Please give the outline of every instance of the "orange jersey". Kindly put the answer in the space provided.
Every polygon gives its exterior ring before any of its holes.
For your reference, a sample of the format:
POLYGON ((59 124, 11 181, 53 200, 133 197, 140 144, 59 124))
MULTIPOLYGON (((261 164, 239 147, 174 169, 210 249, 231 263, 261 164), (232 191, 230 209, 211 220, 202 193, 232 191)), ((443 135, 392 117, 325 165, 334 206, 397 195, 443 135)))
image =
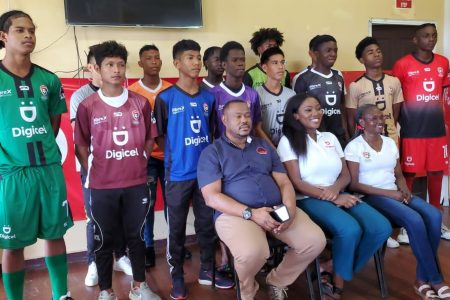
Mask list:
MULTIPOLYGON (((159 93, 164 90, 171 86, 172 84, 164 80, 160 80, 159 85, 155 89, 151 89, 147 87, 143 84, 142 79, 141 79, 134 83, 135 84, 130 85, 128 89, 141 95, 148 99, 149 102, 153 111, 155 103, 155 99, 158 94, 159 93)), ((164 160, 164 152, 155 144, 151 156, 157 159, 164 160)))

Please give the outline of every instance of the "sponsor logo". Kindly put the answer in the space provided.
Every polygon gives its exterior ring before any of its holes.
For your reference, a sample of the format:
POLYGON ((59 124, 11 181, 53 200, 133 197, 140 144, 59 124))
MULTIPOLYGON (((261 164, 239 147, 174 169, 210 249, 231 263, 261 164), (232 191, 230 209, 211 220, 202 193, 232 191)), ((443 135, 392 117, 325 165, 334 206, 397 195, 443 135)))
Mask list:
POLYGON ((366 151, 365 150, 362 154, 362 156, 366 159, 370 159, 370 153, 366 151))
POLYGON ((43 126, 39 127, 33 127, 35 126, 27 127, 18 127, 12 128, 12 134, 14 138, 24 136, 28 138, 30 138, 34 136, 35 135, 42 135, 47 134, 47 131, 44 124, 43 126))
POLYGON ((434 91, 435 87, 435 83, 430 77, 430 80, 428 80, 424 79, 423 84, 423 88, 426 92, 430 92, 434 91))
POLYGON ((414 70, 416 71, 410 71, 408 72, 408 76, 411 77, 419 74, 420 73, 419 70, 414 70))
POLYGON ((7 90, 0 91, 0 97, 3 97, 12 96, 12 91, 11 89, 7 89, 7 90))
POLYGON ((316 89, 321 88, 321 84, 313 84, 315 85, 310 85, 308 88, 310 91, 316 89))
MULTIPOLYGON (((22 119, 27 122, 33 122, 36 118, 36 107, 34 106, 21 106, 19 109, 22 119)), ((23 105, 25 105, 24 101, 20 103, 23 105)), ((29 104, 31 105, 34 103, 30 101, 29 104)))
POLYGON ((148 198, 147 197, 142 199, 142 204, 144 204, 144 205, 148 203, 148 198))
POLYGON ((383 90, 383 89, 379 83, 377 83, 377 85, 375 89, 378 93, 379 96, 383 90))
POLYGON ((271 136, 276 135, 281 135, 282 131, 282 129, 280 128, 271 128, 270 130, 270 134, 271 136))
POLYGON ((427 95, 423 94, 418 94, 420 95, 416 95, 416 100, 420 102, 421 101, 425 102, 426 103, 432 101, 438 101, 439 99, 439 95, 430 95, 432 94, 427 95))
POLYGON ((276 118, 276 122, 280 125, 284 124, 283 123, 284 115, 284 113, 277 113, 276 118))
POLYGON ((29 86, 23 85, 19 86, 19 89, 22 91, 29 91, 30 90, 29 86))
POLYGON ((328 105, 333 106, 335 105, 337 101, 337 97, 334 93, 334 91, 332 95, 328 94, 328 91, 326 96, 325 94, 325 100, 328 105))
POLYGON ((8 240, 15 239, 16 239, 16 235, 14 234, 10 235, 11 231, 11 227, 8 225, 4 225, 2 229, 2 231, 4 232, 0 233, 0 239, 8 240))
POLYGON ((184 112, 184 108, 185 110, 184 106, 179 106, 181 107, 176 107, 172 108, 172 113, 173 115, 184 112))
POLYGON ((114 112, 113 115, 115 117, 122 117, 123 115, 123 113, 119 111, 118 112, 114 112))
POLYGON ((413 160, 412 156, 407 156, 405 160, 404 165, 409 166, 414 166, 415 164, 413 161, 413 160))
POLYGON ((197 107, 197 103, 195 102, 190 102, 190 106, 193 107, 197 107))
POLYGON ((191 130, 195 133, 200 133, 201 127, 201 121, 197 115, 194 120, 194 116, 191 116, 190 124, 191 130))
POLYGON ((209 143, 209 137, 207 136, 198 136, 196 137, 189 137, 185 138, 185 145, 188 146, 192 146, 190 145, 197 146, 204 143, 209 143))
POLYGON ((256 150, 257 153, 262 155, 266 155, 268 153, 267 149, 266 149, 262 147, 258 147, 256 150))
POLYGON ((329 141, 324 141, 324 144, 325 148, 335 148, 334 144, 329 141))
POLYGON ((431 70, 431 68, 427 67, 425 68, 424 69, 425 72, 430 72, 431 70))
POLYGON ((117 150, 106 150, 106 159, 111 159, 122 160, 123 158, 130 157, 134 157, 139 156, 139 153, 137 148, 133 148, 135 149, 127 150, 123 149, 117 150))
POLYGON ((114 143, 119 146, 124 146, 128 141, 128 131, 124 130, 127 128, 123 127, 122 128, 119 132, 117 127, 114 127, 114 130, 112 134, 113 140, 114 143))
POLYGON ((322 109, 324 115, 329 116, 336 115, 340 115, 341 113, 340 109, 330 108, 331 109, 327 108, 323 108, 325 109, 322 109))
POLYGON ((325 83, 328 85, 332 85, 334 83, 331 81, 326 81, 325 83))
POLYGON ((97 125, 108 121, 107 120, 106 114, 105 116, 95 117, 94 116, 93 121, 94 125, 97 125))

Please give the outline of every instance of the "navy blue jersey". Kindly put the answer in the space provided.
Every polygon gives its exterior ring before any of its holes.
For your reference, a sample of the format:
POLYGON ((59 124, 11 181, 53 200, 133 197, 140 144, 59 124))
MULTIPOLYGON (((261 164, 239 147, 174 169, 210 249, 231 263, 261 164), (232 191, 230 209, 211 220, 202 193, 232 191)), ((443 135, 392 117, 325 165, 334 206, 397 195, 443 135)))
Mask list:
POLYGON ((339 71, 332 69, 329 75, 325 75, 313 69, 309 69, 299 75, 299 76, 295 83, 294 89, 296 93, 305 92, 315 97, 320 101, 324 114, 323 119, 324 131, 332 132, 342 142, 345 135, 345 131, 343 127, 341 109, 345 99, 344 92, 344 81, 339 71))
POLYGON ((201 151, 211 143, 212 124, 214 124, 214 98, 212 94, 204 89, 199 89, 198 93, 194 95, 188 94, 176 85, 174 85, 159 93, 156 99, 154 111, 158 130, 160 135, 165 135, 164 160, 167 180, 172 181, 179 181, 192 180, 197 178, 197 164, 201 151))

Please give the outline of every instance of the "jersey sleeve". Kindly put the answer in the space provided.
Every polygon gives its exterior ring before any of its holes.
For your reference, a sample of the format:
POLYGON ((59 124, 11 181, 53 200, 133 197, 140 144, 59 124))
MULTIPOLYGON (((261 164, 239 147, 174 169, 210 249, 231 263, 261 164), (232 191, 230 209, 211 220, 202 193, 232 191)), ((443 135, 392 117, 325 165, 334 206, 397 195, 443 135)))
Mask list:
POLYGON ((76 90, 72 95, 70 101, 70 121, 75 121, 78 107, 80 103, 84 100, 79 90, 76 90))
POLYGON ((291 146, 289 140, 285 137, 287 136, 283 136, 280 140, 277 148, 277 152, 280 158, 281 162, 289 161, 290 160, 298 160, 298 156, 295 153, 291 146))
POLYGON ((302 92, 306 92, 307 90, 307 83, 304 78, 304 76, 300 75, 297 79, 295 83, 294 90, 297 94, 302 92))
POLYGON ((447 87, 450 86, 450 74, 449 63, 448 59, 445 59, 446 65, 446 69, 444 69, 444 71, 446 75, 446 77, 444 79, 443 83, 443 87, 447 87))
POLYGON ((213 143, 204 149, 201 153, 198 163, 197 168, 197 178, 199 187, 202 188, 207 185, 223 178, 223 173, 217 152, 213 143))
POLYGON ((247 70, 244 74, 243 81, 244 84, 250 87, 253 87, 253 80, 248 71, 247 70))
POLYGON ((157 131, 157 136, 165 135, 167 132, 168 114, 167 110, 167 106, 163 99, 158 95, 155 100, 155 104, 154 115, 157 131))
POLYGON ((393 104, 395 104, 400 103, 404 101, 403 94, 400 81, 397 77, 394 77, 395 81, 393 93, 393 104))
POLYGON ((82 104, 80 104, 78 108, 75 123, 74 138, 74 142, 76 145, 85 146, 89 147, 90 145, 91 136, 90 125, 90 119, 88 111, 86 106, 82 104))
POLYGON ((255 98, 254 109, 252 115, 253 113, 252 120, 253 124, 255 125, 260 122, 262 121, 261 113, 261 109, 260 100, 259 96, 257 92, 255 92, 255 98))
POLYGON ((50 116, 59 115, 63 113, 67 112, 67 108, 66 104, 64 91, 60 80, 59 79, 55 74, 54 77, 51 87, 52 88, 48 91, 49 95, 49 106, 48 111, 50 116))
POLYGON ((356 109, 358 107, 357 98, 357 94, 358 90, 357 85, 355 82, 351 82, 349 88, 349 92, 345 101, 345 107, 348 108, 356 109))
POLYGON ((358 147, 356 139, 347 145, 344 152, 345 156, 345 159, 348 161, 359 163, 359 158, 357 149, 358 147))

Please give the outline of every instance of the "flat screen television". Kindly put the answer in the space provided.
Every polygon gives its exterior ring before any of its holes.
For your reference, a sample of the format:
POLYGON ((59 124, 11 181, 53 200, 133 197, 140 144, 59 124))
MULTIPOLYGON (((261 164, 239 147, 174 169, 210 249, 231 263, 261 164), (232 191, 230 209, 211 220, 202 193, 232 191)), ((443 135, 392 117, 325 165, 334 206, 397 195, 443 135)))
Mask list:
POLYGON ((89 26, 87 25, 100 26, 134 26, 176 28, 194 28, 202 26, 202 5, 201 0, 64 0, 65 4, 65 11, 66 23, 70 25, 89 26))

